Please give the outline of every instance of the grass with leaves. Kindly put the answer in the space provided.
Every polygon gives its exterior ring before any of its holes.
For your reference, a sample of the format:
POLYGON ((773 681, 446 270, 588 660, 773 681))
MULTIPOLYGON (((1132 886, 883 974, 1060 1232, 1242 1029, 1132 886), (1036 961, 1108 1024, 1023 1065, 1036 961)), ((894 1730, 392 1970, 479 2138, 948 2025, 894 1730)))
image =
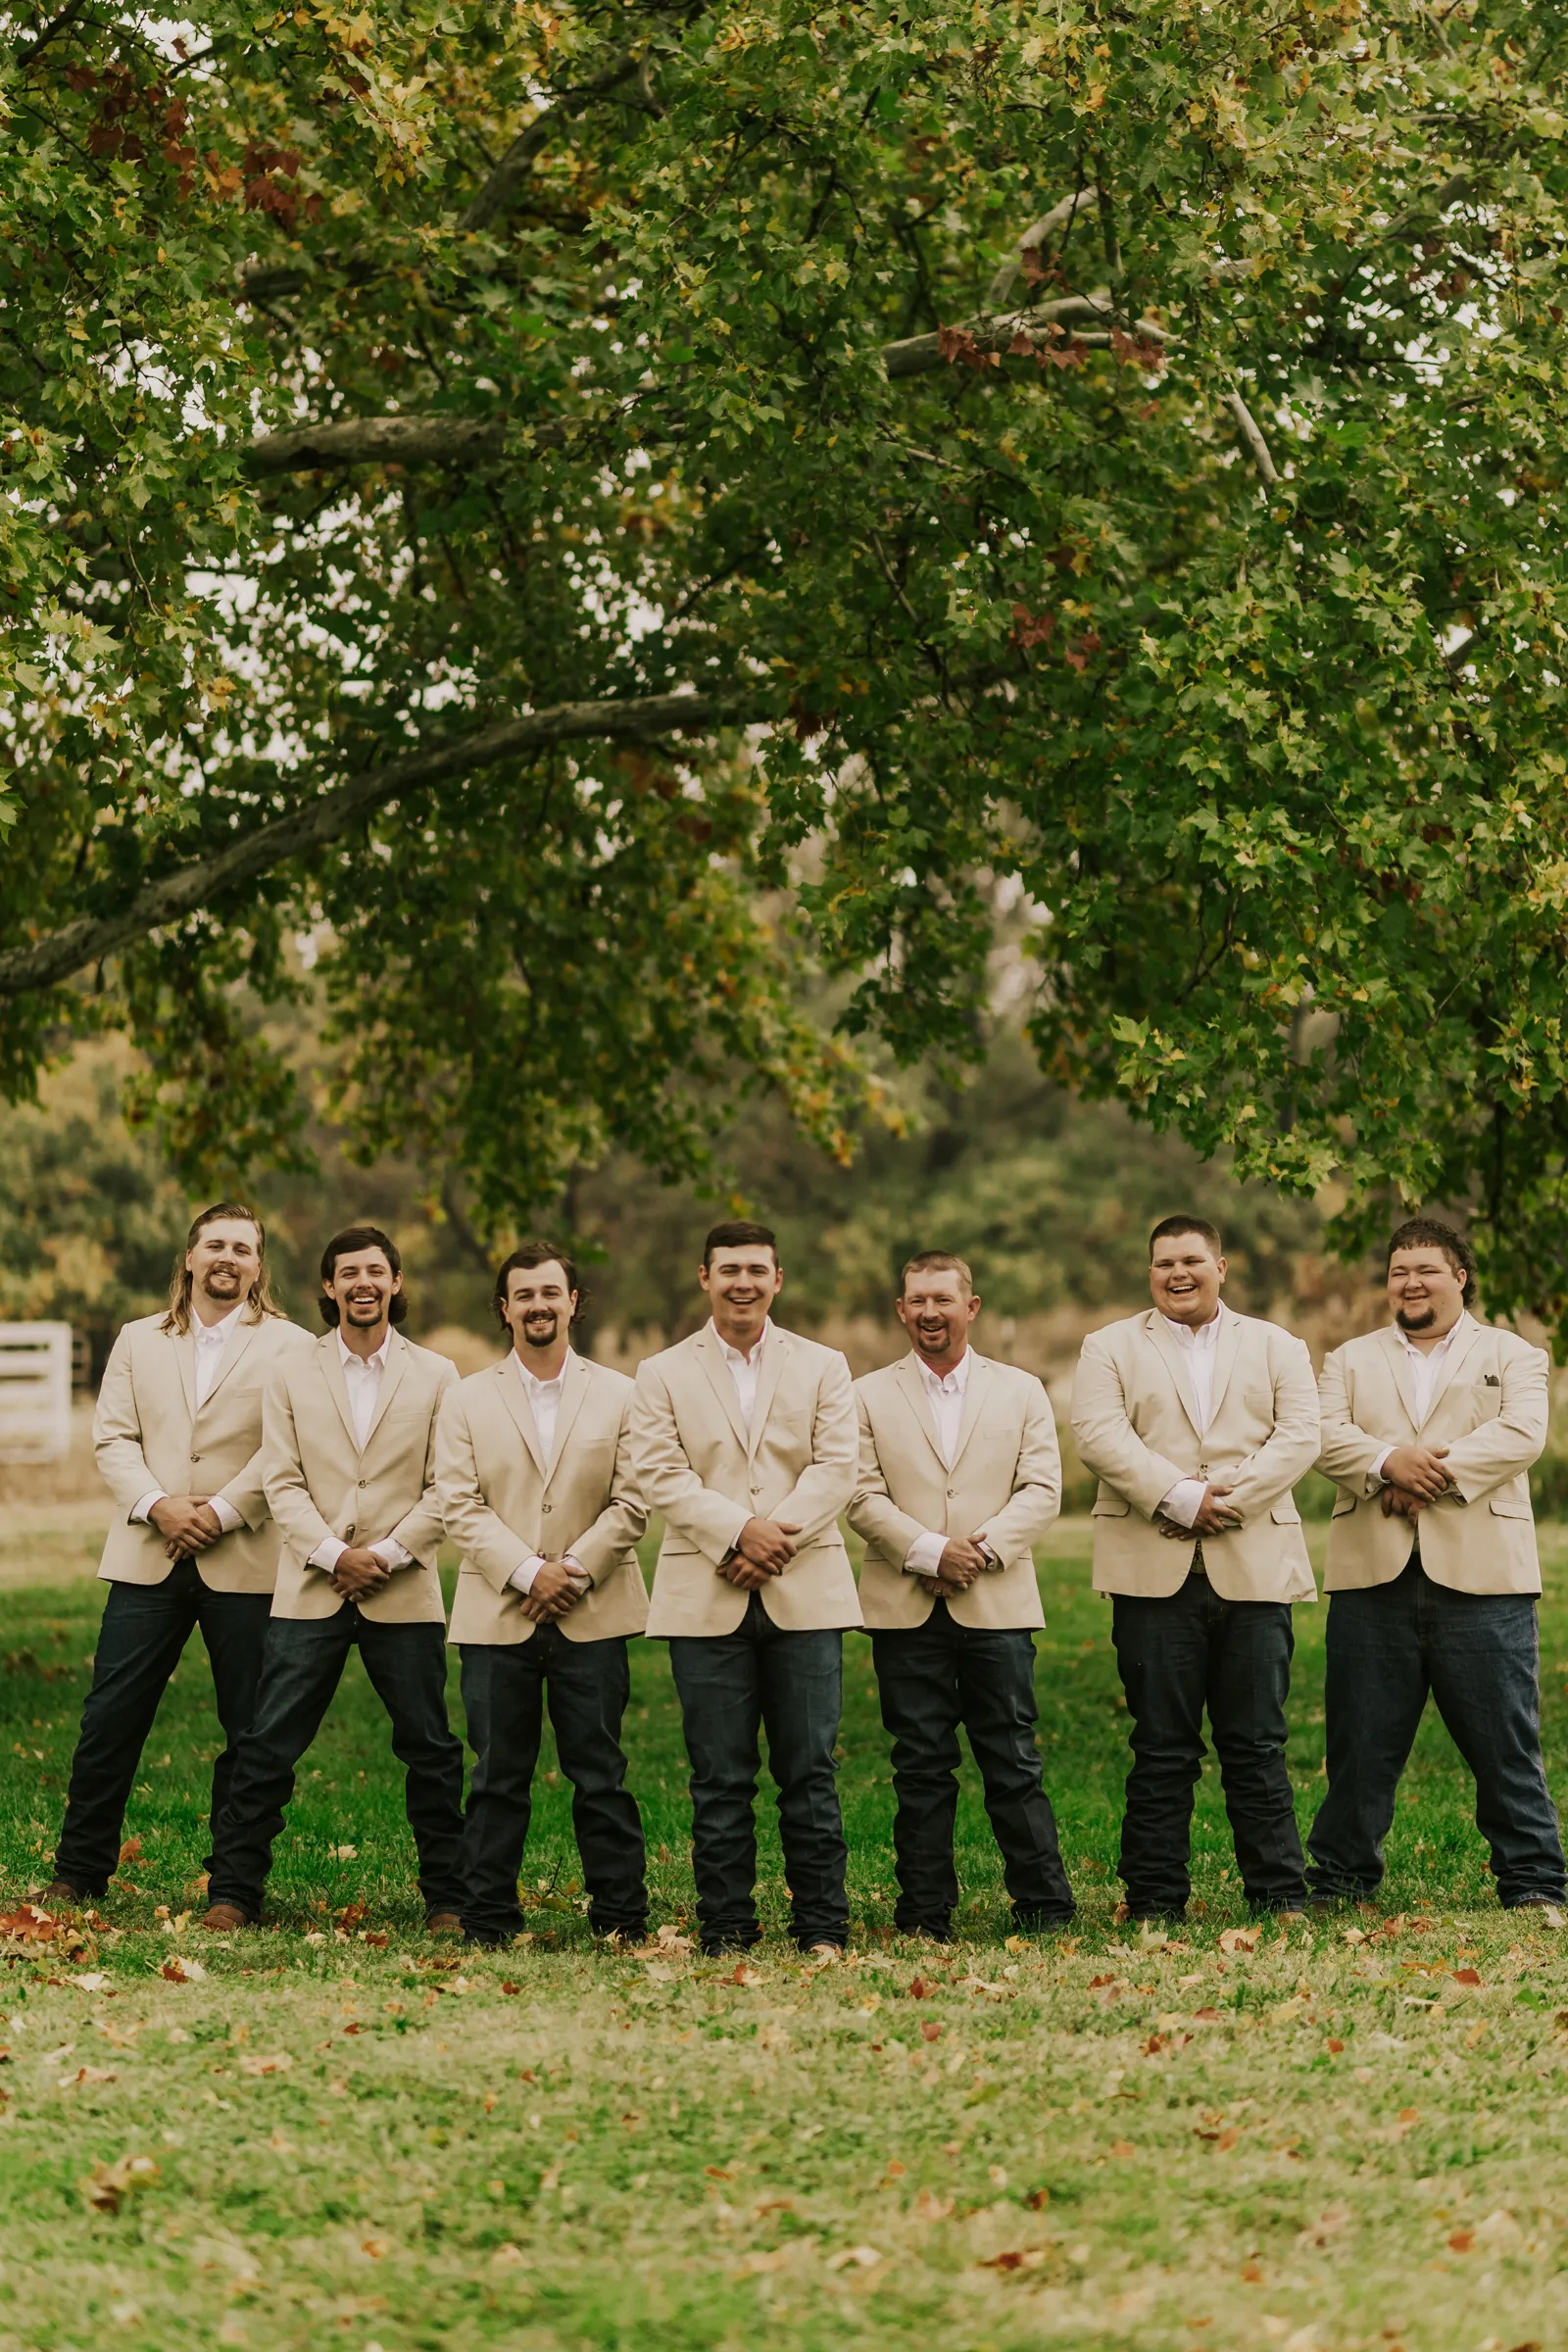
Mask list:
MULTIPOLYGON (((1178 1943, 1143 1939, 1114 1925, 1114 1853, 1126 1738, 1103 1606, 1087 1592, 1087 1529, 1063 1526, 1041 1560, 1049 1622, 1038 1647, 1042 1745, 1082 1916, 1065 1942, 1013 1940, 976 1789, 963 1790, 961 1941, 939 1954, 893 1936, 888 1765, 864 1641, 848 1642, 843 1775, 857 1932, 849 1966, 806 1966, 785 1939, 777 1843, 764 1839, 767 1939, 743 1967, 694 1958, 683 1759, 664 1650, 638 1647, 628 1742, 649 1835, 659 1949, 643 1957, 594 1949, 580 1914, 566 1795, 550 1755, 527 1868, 532 1942, 497 1956, 443 1951, 422 1937, 383 1724, 357 1666, 308 1765, 273 1879, 274 1929, 209 1944, 192 1932, 206 1774, 217 1737, 199 1653, 180 1670, 149 1748, 127 1829, 140 1841, 82 1950, 11 1949, 0 1970, 0 2352, 223 2345, 400 2351, 468 2344, 526 2352, 749 2352, 761 2339, 827 2352, 934 2338, 962 2352, 1063 2345, 1283 2352, 1502 2352, 1568 2341, 1567 1936, 1495 1910, 1460 1765, 1435 1723, 1425 1726, 1394 1835, 1384 1909, 1252 1939, 1236 1891, 1212 1772, 1200 1791, 1196 1915, 1178 1943)), ((45 1873, 102 1593, 81 1580, 0 1590, 0 1888, 7 1909, 45 1873)), ((1321 1789, 1322 1611, 1298 1610, 1293 1762, 1304 1821, 1321 1789)), ((1568 1610, 1544 1610, 1548 1755, 1555 1787, 1568 1760, 1568 1610)))

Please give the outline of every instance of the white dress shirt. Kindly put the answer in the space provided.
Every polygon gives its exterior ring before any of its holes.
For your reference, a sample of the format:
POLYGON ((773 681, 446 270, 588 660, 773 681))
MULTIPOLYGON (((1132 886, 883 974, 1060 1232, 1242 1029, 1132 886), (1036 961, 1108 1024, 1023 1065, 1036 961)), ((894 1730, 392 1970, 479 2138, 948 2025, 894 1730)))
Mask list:
MULTIPOLYGON (((198 1414, 215 1386, 229 1338, 245 1309, 243 1301, 211 1326, 196 1319, 192 1326, 196 1410, 198 1414)), ((226 1499, 217 1495, 208 1499, 225 1535, 241 1525, 241 1516, 226 1499)), ((149 1522, 152 1508, 166 1496, 166 1490, 152 1490, 136 1503, 129 1515, 131 1524, 149 1522)))
MULTIPOLYGON (((368 1439, 381 1394, 390 1345, 390 1326, 378 1348, 368 1356, 361 1356, 347 1347, 340 1328, 335 1334, 340 1363, 348 1395, 358 1446, 362 1452, 368 1439)), ((368 1547, 390 1570, 409 1565, 413 1555, 390 1535, 368 1547)), ((336 1538, 327 1537, 310 1556, 307 1564, 331 1574, 347 1545, 336 1538)))
POLYGON ((756 1406, 763 1350, 772 1331, 770 1317, 766 1320, 749 1354, 737 1349, 724 1340, 710 1317, 709 1328, 712 1333, 731 1374, 745 1426, 750 1430, 756 1406))
MULTIPOLYGON (((1212 1397, 1219 1333, 1227 1310, 1221 1300, 1213 1319, 1197 1328, 1161 1316, 1183 1352, 1196 1402, 1200 1437, 1205 1435, 1212 1418, 1212 1397)), ((1199 1477, 1179 1480, 1158 1505, 1158 1514, 1179 1526, 1192 1527, 1201 1507, 1208 1484, 1199 1477)))
MULTIPOLYGON (((515 1366, 539 1439, 540 1449, 548 1473, 554 1465, 557 1428, 567 1369, 573 1360, 573 1352, 568 1347, 560 1373, 549 1381, 537 1379, 514 1349, 512 1360, 515 1366)), ((523 1593, 530 1592, 539 1569, 546 1564, 546 1555, 535 1550, 522 1560, 508 1582, 513 1588, 523 1593)), ((572 1554, 566 1553, 564 1561, 586 1586, 589 1580, 572 1554)))
MULTIPOLYGON (((967 1346, 957 1363, 946 1375, 939 1375, 915 1352, 910 1356, 925 1389, 936 1431, 938 1443, 944 1463, 951 1469, 956 1457, 971 1363, 971 1352, 967 1346)), ((938 1577, 949 1537, 935 1531, 924 1531, 913 1540, 904 1561, 905 1571, 938 1577)))
MULTIPOLYGON (((1403 1348, 1414 1393, 1415 1419, 1418 1430, 1425 1421, 1431 1409, 1434 1393, 1444 1362, 1459 1335, 1473 1326, 1474 1318, 1463 1308, 1458 1318, 1442 1340, 1426 1349, 1418 1348, 1396 1322, 1394 1328, 1403 1348)), ((1388 1455, 1396 1448, 1392 1445, 1382 1450, 1371 1465, 1371 1476, 1381 1479, 1388 1455)))

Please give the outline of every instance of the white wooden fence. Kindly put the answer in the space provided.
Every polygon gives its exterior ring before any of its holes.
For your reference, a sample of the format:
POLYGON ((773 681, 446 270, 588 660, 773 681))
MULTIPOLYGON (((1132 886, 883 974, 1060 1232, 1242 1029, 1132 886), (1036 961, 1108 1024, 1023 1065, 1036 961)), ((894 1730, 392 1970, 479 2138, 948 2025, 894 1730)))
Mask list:
POLYGON ((71 1447, 72 1328, 65 1322, 0 1323, 0 1461, 43 1463, 62 1459, 71 1447))

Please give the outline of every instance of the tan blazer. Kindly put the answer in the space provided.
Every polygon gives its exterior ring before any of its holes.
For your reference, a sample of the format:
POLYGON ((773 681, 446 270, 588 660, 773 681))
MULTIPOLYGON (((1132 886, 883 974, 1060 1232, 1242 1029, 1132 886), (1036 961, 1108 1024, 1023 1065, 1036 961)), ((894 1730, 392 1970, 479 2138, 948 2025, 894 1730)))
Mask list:
POLYGON ((414 1556, 382 1592, 358 1603, 366 1617, 382 1622, 446 1622, 437 1565, 443 1531, 434 1486, 435 1426, 439 1406, 459 1378, 454 1364, 392 1332, 376 1411, 362 1454, 333 1329, 303 1356, 294 1353, 277 1368, 266 1394, 264 1413, 265 1491, 283 1537, 272 1614, 283 1618, 330 1617, 345 1604, 324 1572, 306 1563, 326 1537, 363 1546, 393 1537, 414 1556))
POLYGON ((1370 1465, 1388 1446, 1448 1446, 1446 1464, 1458 1490, 1423 1510, 1417 1523, 1422 1566, 1435 1583, 1473 1593, 1540 1593, 1542 1583, 1527 1473, 1545 1445, 1548 1419, 1548 1357, 1525 1340, 1496 1326, 1476 1324, 1453 1341, 1435 1384, 1430 1409, 1419 1424, 1406 1352, 1392 1327, 1352 1339, 1326 1357, 1320 1385, 1322 1447, 1317 1467, 1340 1487, 1330 1530, 1325 1578, 1326 1591, 1365 1588, 1391 1581, 1403 1570, 1415 1544, 1410 1520, 1385 1516, 1370 1465))
POLYGON ((1203 1563, 1215 1592, 1228 1599, 1290 1601, 1317 1598, 1293 1487, 1317 1458, 1318 1402, 1307 1349, 1301 1341, 1267 1321, 1226 1312, 1216 1350, 1209 1429, 1201 1436, 1185 1356, 1162 1317, 1153 1308, 1092 1334, 1083 1345, 1075 1382, 1072 1420, 1079 1456, 1101 1482, 1095 1505, 1094 1585, 1096 1591, 1156 1597, 1173 1595, 1189 1573, 1195 1545, 1161 1536, 1152 1520, 1159 1503, 1179 1479, 1198 1476, 1229 1483, 1243 1525, 1221 1536, 1202 1538, 1203 1563))
POLYGON ((762 1603, 774 1623, 789 1631, 860 1626, 861 1616, 849 1557, 837 1521, 853 1496, 857 1473, 857 1421, 849 1369, 841 1353, 774 1325, 765 1344, 751 1430, 743 1422, 733 1380, 710 1327, 640 1365, 631 1411, 632 1467, 643 1502, 665 1521, 647 1628, 649 1636, 717 1636, 734 1632, 746 1613, 749 1595, 715 1573, 750 1516, 800 1522, 797 1553, 785 1571, 762 1587, 762 1603))
POLYGON ((646 1530, 647 1516, 631 1481, 628 1422, 633 1383, 621 1373, 572 1355, 566 1364, 552 1460, 547 1466, 514 1355, 460 1382, 445 1397, 436 1429, 437 1496, 448 1534, 463 1553, 448 1637, 454 1642, 490 1645, 524 1642, 537 1631, 509 1581, 519 1565, 537 1552, 558 1560, 569 1550, 592 1580, 589 1592, 559 1621, 561 1632, 574 1642, 639 1634, 648 1620, 647 1592, 634 1545, 646 1530))
POLYGON ((904 1567, 909 1547, 922 1531, 963 1537, 983 1533, 1004 1562, 947 1603, 958 1623, 995 1629, 1039 1627, 1044 1620, 1032 1549, 1059 1511, 1061 1488, 1059 1449, 1050 1401, 1038 1377, 972 1351, 955 1460, 950 1467, 942 1457, 928 1394, 912 1355, 858 1380, 855 1386, 859 1427, 859 1473, 848 1520, 867 1544, 858 1587, 861 1608, 868 1629, 911 1628, 924 1623, 935 1601, 933 1579, 904 1567))
POLYGON ((196 1558, 200 1578, 216 1592, 269 1592, 273 1589, 280 1541, 264 1493, 262 1474, 263 1399, 267 1379, 283 1356, 311 1350, 312 1336, 282 1317, 240 1318, 223 1348, 218 1378, 198 1413, 195 1401, 195 1341, 162 1329, 162 1315, 127 1322, 117 1337, 102 1382, 93 1425, 97 1465, 123 1516, 110 1531, 98 1574, 102 1579, 150 1586, 162 1583, 173 1569, 162 1536, 150 1525, 129 1523, 128 1513, 150 1492, 226 1500, 244 1523, 196 1558))

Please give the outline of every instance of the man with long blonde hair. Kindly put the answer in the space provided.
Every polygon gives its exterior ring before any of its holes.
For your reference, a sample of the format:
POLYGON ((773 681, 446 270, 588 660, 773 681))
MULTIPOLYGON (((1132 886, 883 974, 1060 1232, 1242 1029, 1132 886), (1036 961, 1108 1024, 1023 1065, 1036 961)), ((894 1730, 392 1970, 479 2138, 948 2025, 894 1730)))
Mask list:
POLYGON ((118 1864, 124 1811, 161 1698, 194 1628, 201 1630, 212 1667, 217 1710, 227 1743, 214 1764, 211 1823, 220 1814, 238 1740, 254 1714, 279 1547, 261 1478, 262 1400, 269 1374, 288 1351, 312 1345, 270 1298, 262 1220, 244 1204, 223 1201, 205 1209, 194 1221, 172 1274, 169 1310, 122 1326, 106 1369, 93 1429, 97 1463, 123 1515, 110 1530, 99 1573, 109 1587, 47 1902, 66 1906, 103 1893, 118 1864))

